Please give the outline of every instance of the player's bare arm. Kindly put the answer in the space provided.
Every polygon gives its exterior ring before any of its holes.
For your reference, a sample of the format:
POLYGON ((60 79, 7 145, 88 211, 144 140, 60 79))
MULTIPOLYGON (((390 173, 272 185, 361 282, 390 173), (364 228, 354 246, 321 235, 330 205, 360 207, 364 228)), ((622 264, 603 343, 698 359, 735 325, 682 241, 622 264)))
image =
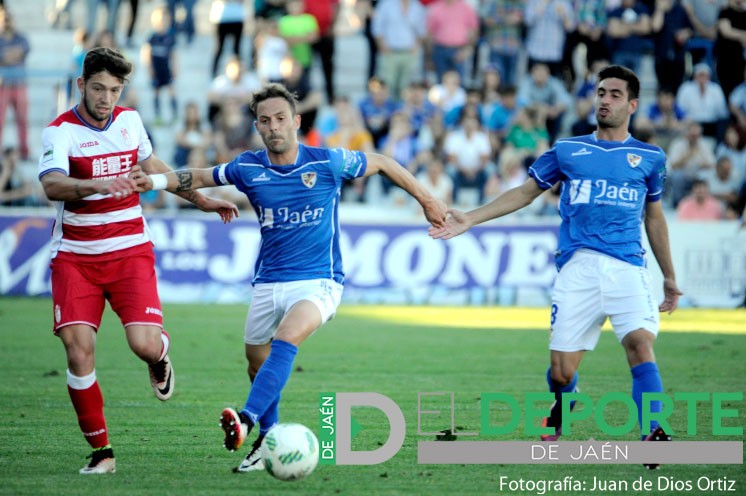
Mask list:
POLYGON ((83 180, 70 177, 58 172, 50 172, 41 177, 41 181, 43 188, 48 199, 52 201, 73 201, 96 194, 105 195, 112 195, 116 197, 125 197, 136 192, 137 185, 135 181, 129 177, 123 176, 108 180, 103 181, 95 180, 83 180))
POLYGON ((647 203, 644 220, 647 237, 654 255, 664 277, 664 300, 659 306, 659 311, 671 313, 677 308, 679 297, 683 294, 677 286, 675 273, 671 257, 670 246, 667 224, 661 203, 661 201, 647 203))
POLYGON ((136 181, 138 192, 149 191, 153 189, 163 189, 170 192, 175 193, 192 191, 197 189, 217 186, 212 175, 213 168, 207 169, 185 169, 176 171, 172 171, 162 174, 154 174, 136 173, 130 176, 136 181), (160 178, 165 179, 165 183, 159 185, 160 178))
POLYGON ((208 187, 216 185, 212 179, 212 169, 197 169, 181 170, 175 172, 166 164, 154 154, 146 160, 141 162, 142 171, 135 171, 129 175, 137 182, 138 192, 148 191, 152 189, 164 189, 177 195, 192 203, 201 210, 207 212, 217 212, 225 224, 239 216, 238 207, 233 203, 225 200, 208 197, 194 190, 200 188, 208 187), (173 189, 167 187, 163 188, 153 188, 153 181, 147 176, 156 174, 166 176, 167 182, 170 176, 174 177, 173 189), (193 183, 193 173, 183 174, 188 171, 198 171, 200 177, 207 176, 207 183, 193 183))
POLYGON ((450 239, 463 233, 473 226, 514 212, 532 203, 543 191, 533 179, 529 178, 522 185, 507 191, 489 203, 468 212, 452 209, 448 210, 449 215, 443 227, 433 227, 429 229, 430 236, 436 239, 450 239))
POLYGON ((408 193, 422 206, 426 218, 432 226, 442 228, 445 224, 447 207, 443 202, 433 197, 429 191, 422 185, 417 180, 407 169, 391 158, 377 153, 366 153, 366 158, 368 163, 365 176, 369 176, 378 173, 386 175, 393 183, 408 193))

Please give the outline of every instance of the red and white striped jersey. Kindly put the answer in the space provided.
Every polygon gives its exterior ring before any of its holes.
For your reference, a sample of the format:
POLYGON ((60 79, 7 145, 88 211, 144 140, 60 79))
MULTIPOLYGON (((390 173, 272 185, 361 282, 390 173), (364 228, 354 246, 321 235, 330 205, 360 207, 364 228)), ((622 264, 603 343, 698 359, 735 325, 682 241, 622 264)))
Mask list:
MULTIPOLYGON (((86 123, 74 108, 62 114, 46 127, 42 135, 43 152, 39 165, 39 178, 51 172, 59 172, 73 178, 85 180, 105 180, 127 175, 135 164, 150 157, 152 153, 152 146, 139 115, 135 110, 116 106, 108 124, 104 129, 95 128, 86 123)), ((149 243, 150 238, 140 204, 139 193, 119 199, 109 195, 95 194, 75 201, 54 201, 57 213, 52 235, 52 259, 62 252, 84 255, 96 255, 109 253, 149 243)))

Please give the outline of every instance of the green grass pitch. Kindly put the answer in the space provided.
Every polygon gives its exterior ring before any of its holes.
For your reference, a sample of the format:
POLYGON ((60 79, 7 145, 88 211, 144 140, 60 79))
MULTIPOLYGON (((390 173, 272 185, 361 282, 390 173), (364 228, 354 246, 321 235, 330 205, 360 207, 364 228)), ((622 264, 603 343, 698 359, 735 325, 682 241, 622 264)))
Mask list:
MULTIPOLYGON (((307 480, 290 483, 277 481, 264 473, 237 474, 232 471, 246 453, 229 453, 223 448, 218 416, 224 406, 242 406, 248 389, 242 339, 246 306, 229 305, 165 305, 165 322, 173 341, 171 354, 176 376, 176 392, 171 400, 161 404, 151 392, 146 366, 129 351, 116 316, 107 309, 97 345, 97 375, 105 396, 110 438, 117 457, 117 474, 84 477, 77 474, 90 450, 80 434, 65 384, 65 360, 62 345, 51 334, 51 302, 47 299, 0 298, 0 495, 103 495, 376 494, 428 495, 451 494, 540 494, 500 489, 500 479, 560 479, 570 474, 575 480, 589 481, 595 476, 611 481, 659 480, 733 480, 736 492, 693 489, 686 494, 746 494, 746 476, 742 465, 668 465, 653 473, 635 465, 417 465, 417 441, 433 439, 417 435, 417 392, 455 392, 455 424, 467 431, 479 430, 479 396, 486 392, 503 392, 515 395, 546 391, 545 373, 548 363, 546 309, 390 307, 341 306, 338 316, 302 345, 281 402, 281 421, 303 423, 319 431, 319 392, 382 392, 397 403, 407 420, 407 435, 401 451, 387 462, 371 466, 319 466, 307 480)), ((666 391, 716 391, 743 392, 746 381, 746 310, 712 311, 691 309, 664 316, 656 351, 666 391)), ((629 391, 630 376, 622 350, 611 332, 604 332, 596 351, 587 354, 580 368, 581 390, 596 399, 610 391, 629 391)), ((375 450, 389 436, 384 414, 368 407, 353 411, 363 430, 353 439, 353 449, 375 450)), ((743 440, 742 436, 717 438, 711 434, 709 408, 698 409, 698 435, 687 440, 743 440)), ((587 423, 562 440, 604 439, 594 423, 587 423)), ((739 417, 726 420, 727 425, 744 427, 746 414, 743 400, 729 406, 739 409, 739 417)), ((480 436, 478 440, 531 440, 520 432, 503 438, 480 436)), ((675 429, 685 429, 685 417, 677 411, 671 419, 675 429)), ((449 427, 431 418, 423 431, 449 427)), ((657 490, 645 494, 684 494, 675 490, 657 490)), ((629 490, 613 494, 644 494, 629 490)))

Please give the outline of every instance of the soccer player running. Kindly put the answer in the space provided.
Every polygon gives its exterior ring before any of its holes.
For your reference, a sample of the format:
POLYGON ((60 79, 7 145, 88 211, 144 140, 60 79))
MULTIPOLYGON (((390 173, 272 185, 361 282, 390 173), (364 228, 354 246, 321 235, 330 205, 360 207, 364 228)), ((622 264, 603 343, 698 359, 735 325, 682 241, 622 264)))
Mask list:
MULTIPOLYGON (((163 329, 163 319, 156 283, 153 247, 142 212, 134 181, 127 176, 133 171, 166 172, 172 170, 155 155, 137 111, 116 106, 132 66, 119 52, 99 46, 86 53, 82 75, 76 80, 82 98, 77 106, 59 115, 43 132, 39 176, 46 195, 55 204, 57 213, 51 238, 51 278, 55 334, 61 339, 66 352, 68 389, 83 435, 93 449, 90 462, 80 470, 81 474, 115 473, 115 462, 103 409, 103 397, 96 377, 95 362, 95 342, 106 300, 119 317, 131 350, 148 365, 151 385, 157 398, 165 402, 174 391, 174 374, 168 354, 170 337, 163 329)), ((216 211, 226 223, 239 214, 233 203, 189 192, 179 194, 205 211, 216 211)))
MULTIPOLYGON (((599 72, 595 100, 598 125, 593 134, 560 140, 532 164, 524 184, 508 191, 491 202, 469 212, 451 210, 445 226, 429 228, 432 238, 450 239, 483 222, 504 216, 528 205, 543 192, 561 181, 562 187, 559 207, 561 222, 556 262, 559 272, 553 289, 551 313, 550 360, 547 381, 556 401, 543 425, 554 428, 554 434, 542 435, 542 440, 555 441, 562 433, 561 394, 576 391, 580 361, 587 350, 593 350, 599 339, 602 324, 610 317, 615 333, 625 351, 632 376, 632 396, 637 406, 643 439, 671 439, 656 425, 642 426, 643 393, 663 392, 662 383, 652 347, 659 329, 659 311, 671 313, 676 309, 680 295, 671 258, 667 225, 660 201, 663 191, 666 158, 661 148, 635 140, 628 131, 631 115, 637 110, 640 84, 636 74, 623 66, 609 66, 599 72), (640 223, 643 218, 650 245, 663 274, 664 301, 658 306, 654 300, 642 246, 640 223)), ((660 402, 652 402, 650 411, 660 411, 660 402)))
POLYGON ((428 221, 434 226, 444 228, 446 207, 415 180, 407 170, 391 158, 378 154, 345 150, 309 147, 299 143, 297 133, 301 122, 294 95, 280 84, 269 84, 253 95, 251 109, 256 119, 255 126, 266 148, 258 152, 245 151, 230 162, 210 169, 191 169, 148 176, 136 171, 132 176, 144 190, 161 189, 176 191, 231 184, 247 195, 258 217, 261 234, 261 246, 255 266, 253 297, 246 321, 244 340, 251 390, 242 409, 225 408, 219 420, 225 436, 224 445, 230 452, 239 448, 254 425, 259 424, 259 435, 238 471, 245 472, 264 468, 258 449, 264 436, 271 427, 278 423, 280 394, 289 377, 299 345, 323 324, 334 316, 342 295, 344 278, 339 242, 339 226, 338 209, 343 181, 379 173, 384 174, 419 202, 428 221))

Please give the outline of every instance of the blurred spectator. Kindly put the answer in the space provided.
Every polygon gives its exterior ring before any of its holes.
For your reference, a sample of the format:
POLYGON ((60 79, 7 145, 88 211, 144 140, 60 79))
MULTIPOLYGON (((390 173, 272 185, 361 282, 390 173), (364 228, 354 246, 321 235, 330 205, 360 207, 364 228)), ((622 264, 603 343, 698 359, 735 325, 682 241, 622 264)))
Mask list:
POLYGON ((494 64, 490 63, 483 69, 482 78, 480 89, 481 96, 480 97, 481 102, 486 105, 499 101, 499 88, 504 85, 499 68, 494 64))
MULTIPOLYGON (((253 149, 252 145, 253 141, 253 119, 248 116, 244 109, 241 101, 233 99, 228 99, 223 102, 213 137, 216 155, 215 160, 216 163, 224 163, 229 161, 242 152, 253 149)), ((196 150, 193 148, 190 152, 196 150)))
POLYGON ((723 218, 732 219, 738 217, 736 212, 738 201, 738 193, 741 183, 734 173, 731 161, 728 156, 723 156, 718 158, 714 169, 708 169, 703 171, 698 175, 698 179, 704 180, 707 184, 709 190, 712 195, 723 204, 724 208, 723 218))
POLYGON ((211 74, 214 79, 217 75, 220 61, 226 40, 230 35, 233 43, 232 54, 235 58, 240 59, 241 38, 243 33, 244 21, 246 17, 243 0, 212 0, 209 16, 209 21, 215 25, 216 47, 214 54, 211 74))
MULTIPOLYGON (((135 26, 136 26, 139 9, 139 0, 128 0, 130 8, 130 14, 125 32, 125 43, 128 48, 134 48, 135 44, 133 38, 135 26)), ((122 0, 118 0, 117 12, 121 6, 122 0)), ((170 19, 174 19, 173 15, 170 15, 170 19)))
POLYGON ((710 194, 707 182, 700 179, 695 179, 692 184, 691 193, 681 200, 676 210, 678 220, 687 221, 711 221, 720 220, 723 215, 723 206, 717 199, 710 194))
POLYGON ((529 106, 520 108, 517 113, 512 126, 510 128, 505 138, 505 151, 510 150, 517 150, 523 152, 529 160, 536 158, 542 153, 549 149, 549 134, 543 123, 545 122, 536 107, 529 106))
POLYGON ((746 72, 744 75, 744 81, 737 86, 731 93, 728 99, 728 108, 738 127, 739 132, 746 137, 746 72))
POLYGON ((73 45, 70 66, 70 72, 68 75, 65 91, 65 106, 68 108, 74 105, 77 98, 77 86, 76 82, 78 77, 82 74, 83 62, 87 51, 92 47, 90 34, 82 28, 77 28, 73 34, 73 45))
POLYGON ((411 126, 415 134, 419 135, 420 130, 440 111, 427 97, 428 93, 428 86, 423 82, 413 82, 403 91, 403 100, 400 109, 408 115, 410 119, 411 126))
POLYGON ((323 98, 322 94, 311 86, 310 79, 304 76, 304 72, 301 65, 296 60, 291 60, 291 67, 290 72, 282 82, 289 91, 295 94, 297 100, 296 107, 297 114, 301 116, 301 122, 299 131, 304 143, 310 146, 321 146, 320 138, 315 129, 315 121, 322 103, 323 98))
POLYGON ((316 19, 318 28, 318 38, 312 45, 312 49, 318 56, 321 62, 324 79, 326 100, 329 104, 333 103, 335 94, 334 73, 335 36, 334 27, 339 7, 339 0, 305 0, 304 5, 305 12, 310 14, 316 19))
MULTIPOLYGON (((331 148, 342 148, 370 153, 375 151, 372 137, 363 125, 359 109, 350 102, 348 97, 338 96, 334 102, 335 128, 324 140, 324 146, 331 148)), ((342 199, 360 202, 364 201, 365 193, 366 178, 362 177, 350 182, 345 182, 342 187, 342 199)))
POLYGON ((216 77, 212 82, 208 91, 207 97, 209 106, 208 111, 208 119, 211 124, 215 121, 224 103, 229 100, 238 101, 248 114, 248 105, 254 92, 261 88, 261 83, 254 73, 245 70, 245 67, 238 57, 232 56, 226 64, 224 73, 216 77))
POLYGON ((194 8, 197 0, 167 0, 167 6, 170 17, 172 20, 171 32, 176 38, 179 33, 183 33, 186 37, 187 44, 191 44, 194 38, 196 30, 195 31, 194 8), (177 15, 177 6, 183 8, 183 18, 177 15))
POLYGON ((554 142, 559 132, 564 114, 569 109, 573 102, 572 98, 559 79, 551 75, 547 65, 539 63, 533 66, 530 72, 530 77, 524 79, 519 87, 518 100, 534 107, 538 112, 537 117, 546 119, 544 125, 549 134, 550 144, 554 142))
POLYGON ((313 60, 313 51, 312 44, 316 42, 319 38, 319 27, 315 17, 312 15, 304 12, 304 4, 303 0, 289 0, 286 4, 287 14, 281 17, 278 22, 278 33, 284 38, 288 45, 292 56, 300 65, 302 69, 302 78, 310 81, 310 71, 313 60))
POLYGON ((625 66, 638 73, 642 53, 644 54, 649 45, 648 36, 650 32, 650 17, 649 10, 644 3, 634 0, 622 0, 621 5, 608 13, 607 37, 609 37, 611 58, 611 63, 625 66))
POLYGON ((513 123, 515 117, 520 107, 517 96, 517 87, 510 85, 505 85, 498 90, 499 100, 493 107, 486 126, 492 136, 491 141, 495 142, 503 140, 513 123))
POLYGON ((689 20, 694 30, 693 37, 687 41, 685 48, 691 56, 692 64, 696 64, 700 62, 706 62, 709 66, 714 68, 713 49, 717 33, 717 23, 720 10, 727 5, 727 0, 682 0, 682 5, 688 14, 689 20))
POLYGON ((446 173, 445 166, 442 159, 437 155, 433 155, 428 149, 419 153, 418 162, 426 164, 424 170, 419 171, 416 175, 416 179, 437 199, 443 202, 448 206, 453 205, 453 182, 450 176, 446 173))
MULTIPOLYGON (((57 29, 71 29, 73 26, 71 15, 71 10, 76 0, 56 0, 49 14, 49 21, 52 28, 57 29)), ((3 2, 0 2, 0 6, 2 6, 3 2)))
POLYGON ((632 135, 637 139, 645 143, 661 146, 656 135, 655 130, 651 122, 643 119, 638 119, 635 123, 632 131, 632 135))
POLYGON ((686 114, 676 102, 675 96, 669 89, 661 88, 657 92, 655 101, 649 106, 645 115, 639 117, 639 121, 645 121, 646 120, 652 123, 657 137, 659 146, 667 151, 672 140, 677 137, 682 135, 686 128, 686 114))
POLYGON ((545 64, 552 75, 558 78, 562 78, 562 65, 563 51, 567 34, 575 28, 573 11, 572 6, 568 0, 529 0, 526 5, 524 17, 525 18, 526 34, 525 46, 528 57, 528 71, 537 64, 545 64))
POLYGON ((702 171, 715 166, 714 144, 711 139, 702 138, 702 128, 697 122, 690 122, 687 126, 685 135, 675 138, 672 142, 667 152, 668 158, 668 173, 666 193, 671 206, 675 208, 689 190, 693 180, 702 171))
POLYGON ((468 203, 463 196, 463 189, 468 188, 477 190, 477 202, 482 205, 484 198, 484 188, 488 177, 487 170, 492 155, 492 151, 488 134, 483 130, 477 117, 464 115, 459 127, 447 133, 443 147, 444 152, 453 171, 452 175, 454 186, 454 202, 462 205, 468 203))
POLYGON ((153 8, 150 21, 153 31, 142 48, 141 59, 149 74, 153 91, 153 97, 155 120, 155 125, 159 126, 166 122, 162 119, 160 102, 161 90, 165 89, 169 98, 171 113, 170 123, 174 123, 177 119, 178 105, 174 83, 176 75, 176 52, 175 47, 176 41, 171 31, 171 19, 165 6, 153 8))
POLYGON ((376 38, 373 34, 372 27, 372 21, 374 13, 377 7, 378 0, 356 0, 355 7, 358 14, 363 21, 363 33, 367 41, 368 51, 368 68, 367 79, 369 80, 377 74, 377 42, 376 38))
POLYGON ((497 171, 491 174, 485 186, 485 195, 488 200, 495 198, 504 192, 523 184, 528 177, 527 170, 524 165, 525 153, 515 149, 511 148, 503 151, 499 158, 497 171))
POLYGON ((701 63, 694 67, 692 80, 683 83, 679 89, 676 98, 676 102, 685 113, 687 118, 702 125, 703 135, 714 137, 718 143, 722 140, 729 115, 727 101, 722 89, 718 83, 711 81, 711 70, 707 64, 701 63))
POLYGON ((718 80, 727 99, 733 90, 737 86, 744 80, 744 71, 746 67, 746 59, 744 53, 744 40, 746 40, 746 10, 741 0, 728 0, 727 6, 720 12, 717 25, 718 31, 714 52, 717 56, 716 64, 718 80))
POLYGON ((574 64, 574 54, 578 46, 582 44, 585 48, 585 71, 589 70, 597 60, 609 61, 609 56, 605 32, 607 24, 606 7, 606 0, 573 0, 573 7, 575 28, 572 32, 568 33, 563 52, 563 66, 566 85, 572 89, 576 79, 574 64), (572 84, 567 85, 568 81, 572 84))
POLYGON ((371 29, 377 44, 378 62, 377 60, 378 75, 389 87, 391 96, 395 99, 401 99, 404 89, 414 81, 422 78, 421 59, 422 55, 421 50, 422 44, 427 34, 425 28, 427 14, 425 8, 416 0, 381 0, 377 5, 373 16, 371 29))
POLYGON ((260 24, 273 19, 278 19, 287 13, 286 6, 286 0, 255 0, 254 5, 254 16, 256 21, 260 24))
POLYGON ((30 47, 27 37, 16 31, 14 20, 10 12, 4 7, 0 7, 0 144, 2 141, 6 115, 9 106, 13 108, 18 139, 18 146, 21 159, 26 161, 29 157, 28 132, 28 104, 26 62, 30 47))
MULTIPOLYGON (((417 141, 411 125, 409 116, 402 111, 398 111, 392 115, 389 132, 382 140, 379 148, 381 153, 392 158, 412 173, 416 173, 417 141)), ((382 177, 382 185, 384 193, 388 195, 393 184, 387 177, 382 177)))
POLYGON ((32 182, 22 177, 21 172, 18 168, 18 154, 16 149, 12 147, 8 147, 3 150, 2 157, 0 157, 0 205, 8 207, 13 206, 28 206, 33 205, 37 202, 34 197, 34 188, 32 182))
POLYGON ((379 149, 381 140, 388 132, 391 118, 395 111, 399 109, 399 104, 392 99, 389 95, 388 87, 385 82, 378 78, 374 77, 369 80, 366 94, 359 103, 359 106, 365 128, 369 131, 373 138, 375 147, 379 149))
POLYGON ((456 71, 462 81, 466 76, 466 65, 472 55, 479 33, 479 20, 476 12, 466 0, 437 0, 428 6, 426 26, 430 45, 430 59, 438 82, 442 82, 444 74, 449 71, 456 71))
POLYGON ((523 47, 523 20, 524 4, 523 0, 486 0, 481 2, 483 15, 481 17, 484 23, 484 36, 489 51, 488 57, 489 63, 496 67, 504 84, 515 85, 517 81, 517 68, 521 51, 523 47))
POLYGON ((735 124, 730 124, 726 130, 723 142, 718 145, 716 149, 716 156, 718 159, 725 156, 730 158, 733 169, 733 174, 738 180, 742 182, 746 181, 746 141, 743 135, 738 132, 735 124))
POLYGON ((175 141, 174 164, 175 168, 182 168, 186 166, 191 151, 195 149, 201 149, 206 152, 212 144, 212 136, 209 124, 204 122, 200 113, 200 109, 196 102, 191 101, 185 105, 182 125, 177 131, 175 135, 175 141))
POLYGON ((105 7, 107 13, 106 22, 104 29, 113 33, 115 32, 116 26, 116 16, 119 4, 121 0, 86 0, 86 10, 87 14, 86 29, 90 34, 98 31, 97 26, 99 7, 105 7))
POLYGON ((654 43, 655 69, 659 88, 667 88, 675 93, 685 78, 686 59, 684 47, 687 40, 693 35, 693 30, 686 12, 678 0, 656 0, 653 14, 651 20, 651 27, 654 43))
POLYGON ((594 61, 587 71, 575 95, 575 112, 576 120, 572 125, 571 132, 573 136, 578 136, 592 133, 597 128, 597 123, 594 105, 596 93, 597 76, 600 71, 609 64, 607 60, 599 59, 594 61))
POLYGON ((263 84, 274 82, 279 82, 283 79, 285 75, 282 71, 287 71, 289 52, 289 48, 287 42, 279 35, 278 22, 276 18, 270 18, 257 25, 257 34, 255 37, 255 64, 257 76, 263 84))
POLYGON ((443 113, 446 126, 450 128, 459 123, 458 122, 459 109, 466 103, 467 97, 467 93, 461 83, 462 79, 458 71, 450 70, 445 72, 440 83, 433 85, 430 90, 428 96, 429 100, 443 113))

